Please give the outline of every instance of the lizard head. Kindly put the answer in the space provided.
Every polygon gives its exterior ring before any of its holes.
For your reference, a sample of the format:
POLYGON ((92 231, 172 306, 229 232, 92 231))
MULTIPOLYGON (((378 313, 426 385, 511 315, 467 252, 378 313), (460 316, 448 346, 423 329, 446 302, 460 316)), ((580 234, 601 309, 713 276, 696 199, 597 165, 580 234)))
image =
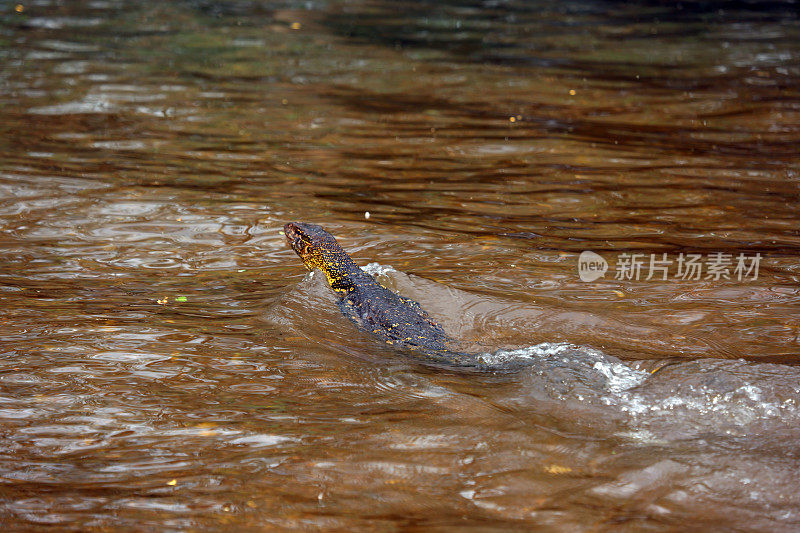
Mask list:
POLYGON ((347 271, 348 264, 352 262, 333 236, 318 225, 300 222, 291 222, 284 225, 284 232, 289 245, 301 259, 308 270, 319 269, 325 273, 331 286, 345 275, 347 271))

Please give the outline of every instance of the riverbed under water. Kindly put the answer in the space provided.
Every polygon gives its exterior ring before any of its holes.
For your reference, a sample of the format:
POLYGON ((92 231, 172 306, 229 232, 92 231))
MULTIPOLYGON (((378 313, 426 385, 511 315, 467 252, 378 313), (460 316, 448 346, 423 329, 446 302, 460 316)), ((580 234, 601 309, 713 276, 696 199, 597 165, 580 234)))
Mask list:
POLYGON ((0 5, 0 522, 12 530, 259 530, 264 529, 634 531, 797 531, 800 527, 800 340, 800 215, 800 18, 793 2, 484 2, 49 1, 0 5), (416 300, 456 338, 493 347, 493 355, 527 362, 519 372, 483 372, 430 366, 361 332, 341 315, 322 275, 307 272, 278 231, 295 219, 324 225, 380 283, 416 300), (673 261, 666 274, 619 280, 624 254, 673 261), (588 249, 607 260, 610 269, 597 281, 580 281, 577 256, 588 249), (697 280, 676 275, 679 254, 700 254, 705 269, 697 280), (736 276, 739 255, 761 258, 757 275, 736 276), (708 270, 716 253, 731 254, 727 279, 708 270))

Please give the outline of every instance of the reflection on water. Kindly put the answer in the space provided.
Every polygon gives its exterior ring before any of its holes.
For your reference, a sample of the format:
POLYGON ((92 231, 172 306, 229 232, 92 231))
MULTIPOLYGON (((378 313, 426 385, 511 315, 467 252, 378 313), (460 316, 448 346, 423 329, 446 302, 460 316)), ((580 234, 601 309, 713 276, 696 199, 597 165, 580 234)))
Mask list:
POLYGON ((554 531, 723 529, 789 531, 800 528, 797 469, 800 238, 798 231, 800 26, 795 5, 784 3, 483 2, 375 2, 45 2, 0 6, 0 293, 5 311, 0 318, 0 518, 17 529, 195 528, 370 529, 535 528, 554 531), (493 347, 492 356, 526 361, 526 368, 507 375, 427 367, 358 331, 340 314, 323 279, 306 273, 277 230, 291 219, 322 223, 383 284, 417 300, 457 339, 493 347), (614 280, 613 262, 621 254, 718 253, 763 255, 757 280, 614 280), (612 271, 590 284, 578 279, 577 256, 590 249, 612 262, 612 271))

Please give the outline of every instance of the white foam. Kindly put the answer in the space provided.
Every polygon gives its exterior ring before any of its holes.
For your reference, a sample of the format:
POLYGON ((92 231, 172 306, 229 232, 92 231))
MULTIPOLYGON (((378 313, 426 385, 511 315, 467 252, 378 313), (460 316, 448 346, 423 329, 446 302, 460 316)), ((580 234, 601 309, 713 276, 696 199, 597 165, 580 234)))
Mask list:
POLYGON ((719 422, 746 424, 759 420, 774 418, 781 418, 796 412, 796 401, 790 398, 782 402, 767 401, 763 400, 763 391, 758 387, 748 383, 731 391, 721 392, 704 386, 698 387, 690 386, 684 391, 659 398, 658 391, 645 390, 636 392, 622 391, 615 396, 607 396, 602 399, 608 405, 614 405, 637 418, 647 415, 652 417, 682 411, 692 412, 696 416, 695 423, 700 423, 703 418, 708 417, 719 422))
POLYGON ((612 393, 618 393, 637 386, 644 382, 648 375, 646 372, 633 369, 615 358, 606 355, 599 351, 590 348, 572 345, 568 343, 543 343, 513 350, 501 350, 481 355, 483 361, 489 365, 500 365, 513 362, 518 363, 541 361, 546 364, 550 361, 559 366, 569 366, 575 368, 580 373, 587 375, 592 372, 599 374, 604 378, 604 389, 612 393))
POLYGON ((606 389, 614 393, 623 391, 639 385, 644 382, 648 374, 645 372, 633 369, 619 362, 598 361, 591 367, 606 377, 606 389))
POLYGON ((517 362, 532 361, 556 356, 565 350, 569 349, 571 345, 564 343, 543 343, 513 350, 498 350, 494 352, 481 354, 482 361, 487 365, 496 366, 511 362, 517 362))
POLYGON ((567 343, 541 343, 539 344, 508 352, 517 355, 527 354, 528 357, 550 357, 559 355, 571 348, 575 347, 567 343))
POLYGON ((397 270, 390 266, 385 266, 380 264, 376 262, 372 262, 363 267, 362 270, 373 276, 382 276, 388 273, 397 272, 397 270))

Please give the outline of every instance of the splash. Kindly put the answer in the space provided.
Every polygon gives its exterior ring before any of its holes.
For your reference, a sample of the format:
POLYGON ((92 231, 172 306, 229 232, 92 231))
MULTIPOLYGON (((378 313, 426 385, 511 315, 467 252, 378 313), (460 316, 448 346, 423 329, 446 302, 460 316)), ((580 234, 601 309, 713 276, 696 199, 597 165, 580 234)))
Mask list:
POLYGON ((482 355, 482 358, 487 365, 517 365, 526 364, 532 367, 534 372, 545 374, 552 370, 561 369, 562 373, 557 371, 558 379, 564 380, 563 369, 568 369, 573 378, 578 381, 583 381, 587 378, 592 381, 600 380, 600 388, 614 394, 637 386, 644 382, 648 374, 625 365, 618 359, 591 348, 564 343, 542 343, 514 350, 500 350, 482 355))
POLYGON ((363 267, 361 269, 374 277, 380 276, 384 276, 390 273, 394 273, 398 272, 394 267, 382 265, 376 262, 372 262, 363 267))

